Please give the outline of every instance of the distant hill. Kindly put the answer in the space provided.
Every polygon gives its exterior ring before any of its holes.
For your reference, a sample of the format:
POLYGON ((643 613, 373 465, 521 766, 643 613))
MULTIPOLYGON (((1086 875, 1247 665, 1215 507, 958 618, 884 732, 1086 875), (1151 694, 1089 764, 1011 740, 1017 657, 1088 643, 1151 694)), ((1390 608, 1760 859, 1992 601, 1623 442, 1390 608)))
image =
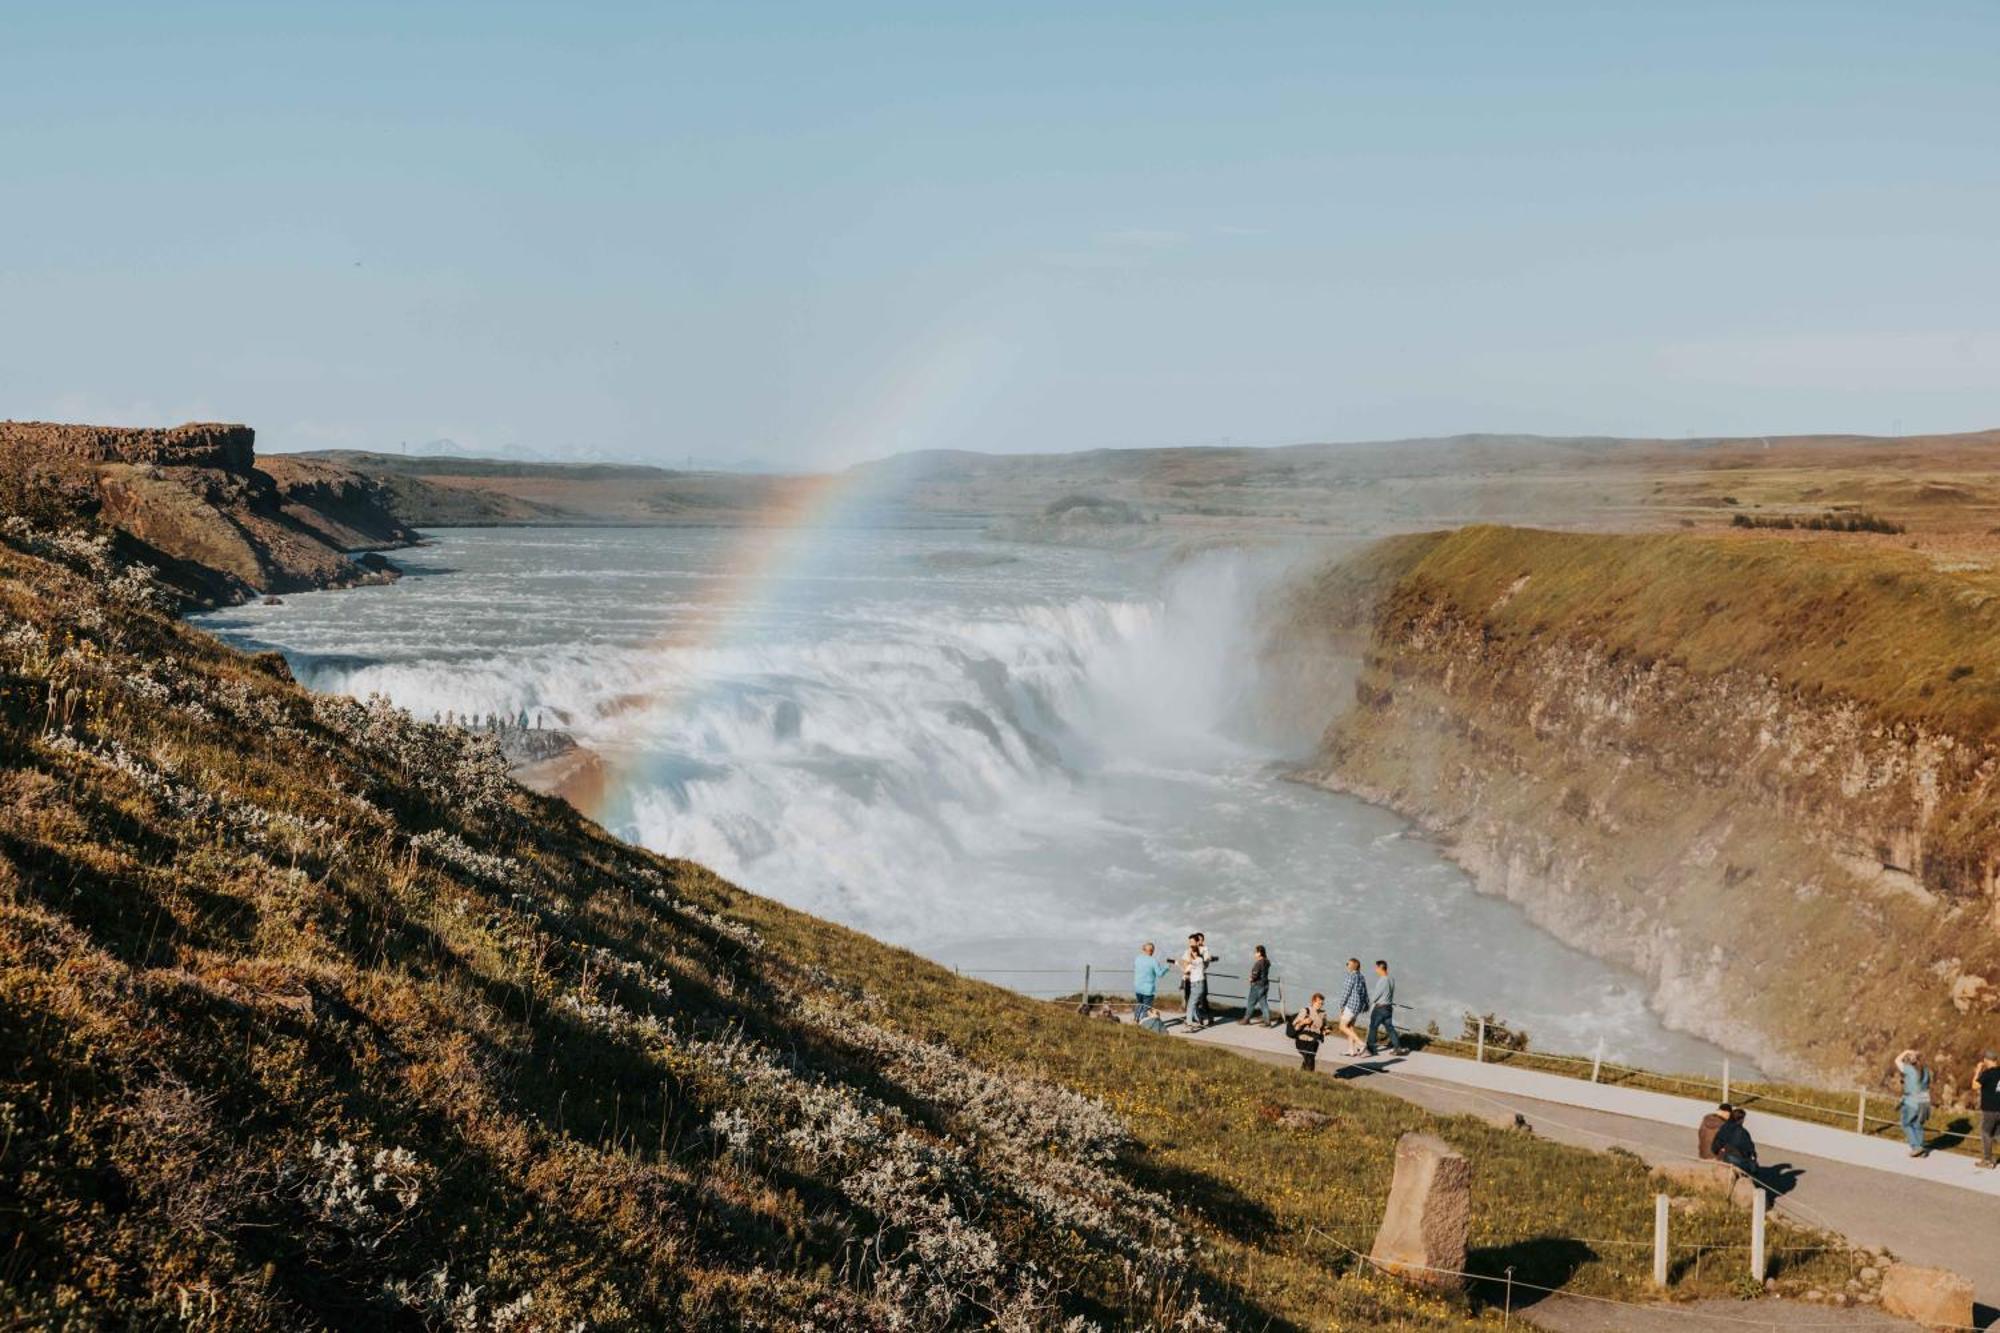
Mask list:
POLYGON ((283 456, 287 460, 326 463, 374 480, 389 493, 399 519, 417 527, 500 525, 725 525, 760 522, 806 484, 801 478, 740 473, 680 471, 629 463, 579 463, 433 456, 352 451, 327 451, 283 456))

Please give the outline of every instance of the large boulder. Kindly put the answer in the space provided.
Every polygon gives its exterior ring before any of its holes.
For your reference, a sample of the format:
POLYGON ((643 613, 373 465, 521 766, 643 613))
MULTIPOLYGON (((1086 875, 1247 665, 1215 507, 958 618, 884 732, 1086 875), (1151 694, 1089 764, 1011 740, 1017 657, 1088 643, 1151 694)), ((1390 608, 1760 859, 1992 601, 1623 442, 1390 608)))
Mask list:
POLYGON ((1727 1198, 1748 1203, 1750 1184, 1741 1172, 1721 1161, 1662 1162, 1653 1168, 1653 1177, 1675 1191, 1690 1194, 1727 1198))
POLYGON ((1896 1263, 1888 1267, 1882 1278, 1881 1304, 1884 1311, 1932 1327, 1965 1327, 1973 1324, 1974 1287, 1971 1281, 1947 1270, 1896 1263))
POLYGON ((1383 1220, 1369 1257, 1378 1266, 1409 1281, 1442 1290, 1458 1289, 1466 1262, 1469 1225, 1470 1169, 1468 1161, 1441 1139, 1429 1134, 1407 1133, 1398 1140, 1392 1187, 1383 1220))

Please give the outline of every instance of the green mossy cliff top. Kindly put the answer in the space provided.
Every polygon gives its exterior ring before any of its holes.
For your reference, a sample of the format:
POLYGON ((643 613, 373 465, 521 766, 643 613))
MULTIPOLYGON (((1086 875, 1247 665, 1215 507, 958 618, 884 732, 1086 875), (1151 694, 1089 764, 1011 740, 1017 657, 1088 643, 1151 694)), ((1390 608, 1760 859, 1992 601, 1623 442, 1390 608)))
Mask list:
POLYGON ((1741 670, 1766 675, 1802 691, 1850 698, 1890 723, 1918 723, 1967 737, 1987 737, 2000 727, 2000 577, 1982 568, 1953 569, 1890 542, 1842 534, 1797 538, 1760 535, 1588 534, 1492 526, 1386 539, 1331 565, 1297 591, 1290 610, 1337 628, 1364 628, 1375 613, 1419 600, 1444 601, 1497 636, 1569 636, 1642 661, 1667 661, 1707 675, 1741 670))

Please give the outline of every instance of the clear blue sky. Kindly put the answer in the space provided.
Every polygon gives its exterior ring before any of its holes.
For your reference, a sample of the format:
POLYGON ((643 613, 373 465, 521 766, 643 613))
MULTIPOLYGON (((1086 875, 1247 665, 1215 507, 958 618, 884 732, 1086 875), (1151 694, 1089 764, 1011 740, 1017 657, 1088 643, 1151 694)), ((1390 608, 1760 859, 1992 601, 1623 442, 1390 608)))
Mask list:
POLYGON ((250 421, 268 448, 389 447, 448 435, 469 446, 591 447, 656 457, 760 457, 813 466, 921 446, 1014 450, 1399 436, 1471 430, 1659 434, 2000 426, 2000 3, 1959 4, 866 4, 91 4, 6 5, 0 57, 0 415, 152 422, 209 416, 250 421))

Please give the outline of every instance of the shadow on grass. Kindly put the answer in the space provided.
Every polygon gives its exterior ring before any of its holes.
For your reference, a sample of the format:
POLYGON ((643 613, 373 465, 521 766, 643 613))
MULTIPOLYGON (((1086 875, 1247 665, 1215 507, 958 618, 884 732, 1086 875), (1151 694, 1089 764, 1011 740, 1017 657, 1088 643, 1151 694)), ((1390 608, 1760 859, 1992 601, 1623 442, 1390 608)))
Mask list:
POLYGON ((1540 1237, 1498 1246, 1475 1248, 1469 1252, 1466 1267, 1475 1276, 1468 1293, 1475 1308, 1502 1307, 1519 1310, 1533 1305, 1552 1293, 1544 1289, 1562 1289, 1584 1265, 1600 1257, 1584 1241, 1562 1237, 1540 1237), (1513 1284, 1509 1291, 1509 1269, 1513 1284))

